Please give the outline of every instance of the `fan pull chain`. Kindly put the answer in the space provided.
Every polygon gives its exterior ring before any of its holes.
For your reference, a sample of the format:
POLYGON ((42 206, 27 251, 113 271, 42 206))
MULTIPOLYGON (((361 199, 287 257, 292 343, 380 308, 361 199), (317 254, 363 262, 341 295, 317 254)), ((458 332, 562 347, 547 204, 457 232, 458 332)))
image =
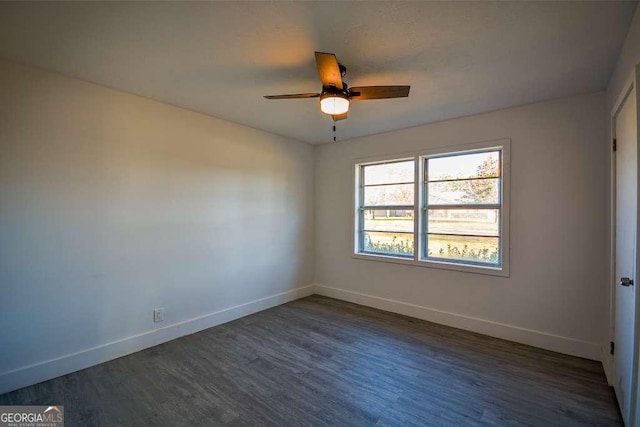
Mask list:
POLYGON ((333 142, 336 142, 336 126, 334 121, 333 128, 333 142))

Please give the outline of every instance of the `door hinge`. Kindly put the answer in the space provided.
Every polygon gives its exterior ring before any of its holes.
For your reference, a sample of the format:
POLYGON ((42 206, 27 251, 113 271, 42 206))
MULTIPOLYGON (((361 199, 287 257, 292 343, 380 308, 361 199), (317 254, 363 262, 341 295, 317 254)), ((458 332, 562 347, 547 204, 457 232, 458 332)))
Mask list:
POLYGON ((617 140, 614 138, 612 141, 612 150, 615 152, 617 149, 617 140))
POLYGON ((612 340, 610 343, 610 354, 613 355, 614 355, 615 351, 615 344, 612 340))

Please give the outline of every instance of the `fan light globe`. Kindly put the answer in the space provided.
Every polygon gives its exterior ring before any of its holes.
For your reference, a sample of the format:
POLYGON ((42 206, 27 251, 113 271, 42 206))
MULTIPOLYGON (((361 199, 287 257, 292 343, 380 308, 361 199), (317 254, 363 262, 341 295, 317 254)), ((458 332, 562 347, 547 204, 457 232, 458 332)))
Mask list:
POLYGON ((349 108, 349 101, 346 97, 332 94, 321 98, 320 103, 320 107, 322 112, 329 115, 338 115, 343 114, 347 112, 349 108))

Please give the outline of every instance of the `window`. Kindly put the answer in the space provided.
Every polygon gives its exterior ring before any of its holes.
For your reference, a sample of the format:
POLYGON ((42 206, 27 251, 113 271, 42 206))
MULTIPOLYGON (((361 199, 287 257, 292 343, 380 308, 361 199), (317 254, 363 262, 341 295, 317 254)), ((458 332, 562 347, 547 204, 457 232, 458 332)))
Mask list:
POLYGON ((478 144, 462 147, 455 151, 417 153, 410 157, 356 163, 356 185, 354 233, 355 243, 354 256, 410 264, 491 274, 508 275, 508 161, 509 141, 505 140, 492 144, 478 144))
POLYGON ((359 253, 378 254, 413 258, 415 250, 415 229, 414 225, 415 219, 415 160, 411 159, 378 164, 364 165, 360 167, 360 177, 359 232, 359 253))

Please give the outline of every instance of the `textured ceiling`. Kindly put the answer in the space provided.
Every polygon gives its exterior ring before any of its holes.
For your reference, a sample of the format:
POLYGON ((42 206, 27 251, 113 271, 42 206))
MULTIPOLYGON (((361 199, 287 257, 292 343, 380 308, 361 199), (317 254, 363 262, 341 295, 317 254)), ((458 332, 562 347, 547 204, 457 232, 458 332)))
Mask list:
POLYGON ((333 52, 349 68, 345 80, 351 85, 411 84, 410 98, 353 102, 349 119, 338 123, 338 137, 342 140, 511 106, 605 89, 631 20, 637 2, 233 2, 202 3, 180 2, 0 3, 0 57, 36 66, 311 143, 330 142, 332 120, 319 111, 318 99, 267 101, 261 95, 320 91, 320 85, 315 68, 313 51, 333 52))

